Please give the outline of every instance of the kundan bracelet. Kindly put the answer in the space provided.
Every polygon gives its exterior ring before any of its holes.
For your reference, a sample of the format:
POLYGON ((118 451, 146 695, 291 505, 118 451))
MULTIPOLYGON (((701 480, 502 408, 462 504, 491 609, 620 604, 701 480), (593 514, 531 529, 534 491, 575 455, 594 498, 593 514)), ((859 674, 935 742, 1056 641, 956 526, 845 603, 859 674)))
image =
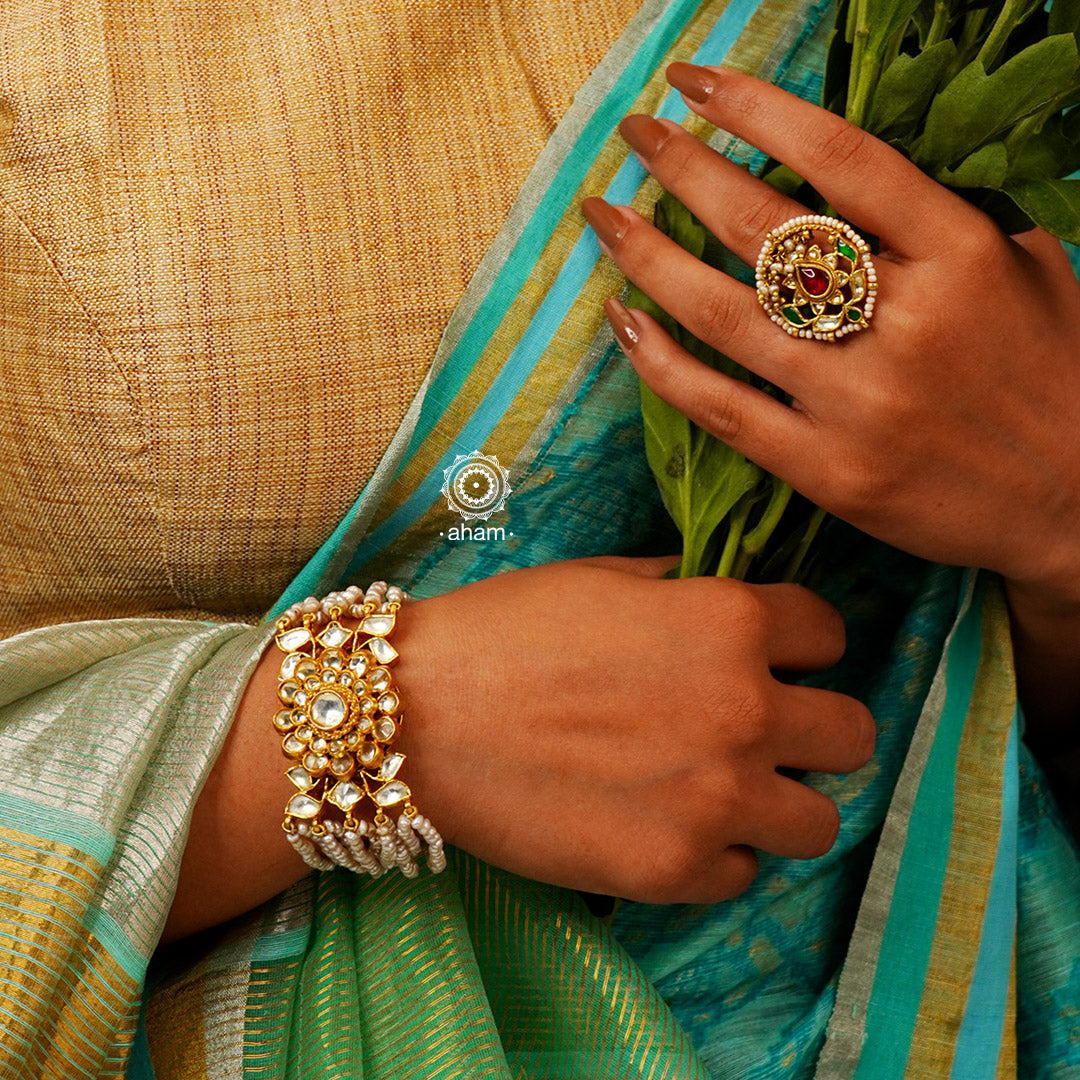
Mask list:
POLYGON ((418 859, 426 844, 428 868, 437 873, 447 866, 441 836, 412 804, 410 788, 397 776, 406 756, 392 749, 403 722, 401 698, 391 668, 399 655, 388 639, 407 595, 402 589, 376 581, 365 592, 355 585, 320 600, 310 598, 287 609, 277 622, 276 644, 285 655, 280 668, 278 691, 280 706, 273 719, 285 755, 293 764, 285 773, 298 790, 286 803, 283 830, 307 865, 323 870, 339 866, 377 876, 396 866, 409 878, 418 875, 418 859), (357 814, 366 800, 376 809, 371 821, 357 814), (395 823, 385 812, 396 807, 402 809, 395 823))

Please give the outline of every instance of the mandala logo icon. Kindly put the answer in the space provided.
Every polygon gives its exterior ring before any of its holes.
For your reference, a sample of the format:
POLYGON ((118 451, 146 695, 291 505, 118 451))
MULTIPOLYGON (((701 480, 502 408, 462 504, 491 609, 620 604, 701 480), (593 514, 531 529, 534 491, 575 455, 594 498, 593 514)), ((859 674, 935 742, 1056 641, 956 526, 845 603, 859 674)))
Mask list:
POLYGON ((508 471, 499 464, 497 457, 484 455, 479 451, 474 451, 469 454, 457 456, 453 464, 444 470, 444 481, 440 491, 447 499, 449 508, 466 520, 480 519, 485 520, 502 509, 511 492, 508 471))

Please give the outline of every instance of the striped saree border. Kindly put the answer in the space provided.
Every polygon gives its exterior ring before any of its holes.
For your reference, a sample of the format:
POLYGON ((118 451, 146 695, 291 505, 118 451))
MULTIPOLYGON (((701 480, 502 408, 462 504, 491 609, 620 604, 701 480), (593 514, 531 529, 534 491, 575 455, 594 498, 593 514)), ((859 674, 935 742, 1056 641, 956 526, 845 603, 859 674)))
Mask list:
POLYGON ((71 845, 0 824, 0 867, 5 885, 0 901, 0 1014, 5 1037, 0 1042, 0 1077, 74 1080, 124 1076, 127 1053, 135 1032, 142 971, 120 963, 88 925, 95 910, 93 898, 104 868, 93 855, 71 845))
POLYGON ((992 1076, 1015 1077, 1015 947, 1018 718, 1006 611, 998 590, 972 571, 892 801, 863 898, 815 1078, 819 1080, 980 1080, 992 1076))
POLYGON ((434 529, 432 512, 439 507, 442 471, 457 454, 481 448, 517 463, 525 445, 537 445, 540 427, 557 419, 551 400, 568 393, 568 380, 588 374, 571 358, 595 350, 602 325, 601 299, 622 287, 621 274, 600 260, 600 251, 577 206, 584 195, 602 193, 617 202, 640 201, 647 174, 615 133, 618 119, 634 108, 685 121, 689 111, 663 78, 663 68, 673 59, 707 60, 759 71, 780 41, 821 7, 803 0, 793 8, 770 0, 709 0, 705 4, 648 0, 580 92, 530 174, 503 227, 455 310, 427 378, 378 469, 353 508, 292 584, 273 611, 345 579, 388 546, 423 538, 434 529))

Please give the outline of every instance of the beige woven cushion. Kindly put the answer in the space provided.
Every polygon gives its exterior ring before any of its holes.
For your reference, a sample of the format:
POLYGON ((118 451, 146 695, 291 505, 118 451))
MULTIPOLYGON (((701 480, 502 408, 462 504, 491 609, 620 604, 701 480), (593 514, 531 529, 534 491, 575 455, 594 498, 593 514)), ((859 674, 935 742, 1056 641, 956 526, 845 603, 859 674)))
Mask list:
POLYGON ((355 499, 389 441, 432 357, 440 332, 535 157, 583 80, 632 15, 637 0, 401 0, 4 0, 0 9, 0 632, 51 622, 135 613, 259 617, 355 499))

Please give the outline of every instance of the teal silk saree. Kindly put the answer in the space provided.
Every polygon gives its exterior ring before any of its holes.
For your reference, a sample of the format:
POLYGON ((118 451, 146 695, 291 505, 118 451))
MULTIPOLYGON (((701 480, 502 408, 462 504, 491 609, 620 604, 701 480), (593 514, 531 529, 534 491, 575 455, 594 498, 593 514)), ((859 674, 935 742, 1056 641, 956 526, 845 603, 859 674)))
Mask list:
MULTIPOLYGON (((876 757, 857 774, 805 778, 841 806, 842 833, 826 857, 800 862, 765 856, 752 889, 727 905, 657 907, 623 902, 609 921, 595 919, 578 894, 521 879, 454 851, 445 875, 368 880, 340 871, 310 877, 251 915, 154 954, 175 883, 190 811, 270 628, 127 620, 35 630, 0 643, 0 926, 1 1076, 414 1080, 815 1077, 824 1080, 1080 1078, 1080 857, 1022 735, 1003 600, 989 576, 921 563, 840 527, 829 540, 823 591, 846 615, 851 645, 844 661, 820 681, 867 701, 880 726, 876 757)), ((577 210, 589 193, 648 210, 658 191, 613 130, 629 110, 665 115, 707 134, 662 79, 671 59, 730 64, 814 97, 832 12, 806 0, 648 0, 558 126, 450 323, 427 380, 379 467, 350 513, 297 577, 279 607, 347 581, 384 577, 429 596, 506 569, 602 552, 643 553, 677 547, 644 458, 636 377, 611 340, 599 303, 621 286, 577 210), (440 484, 458 453, 497 454, 513 484, 496 539, 455 541, 440 484)), ((711 145, 753 165, 757 153, 715 132, 711 145)))

